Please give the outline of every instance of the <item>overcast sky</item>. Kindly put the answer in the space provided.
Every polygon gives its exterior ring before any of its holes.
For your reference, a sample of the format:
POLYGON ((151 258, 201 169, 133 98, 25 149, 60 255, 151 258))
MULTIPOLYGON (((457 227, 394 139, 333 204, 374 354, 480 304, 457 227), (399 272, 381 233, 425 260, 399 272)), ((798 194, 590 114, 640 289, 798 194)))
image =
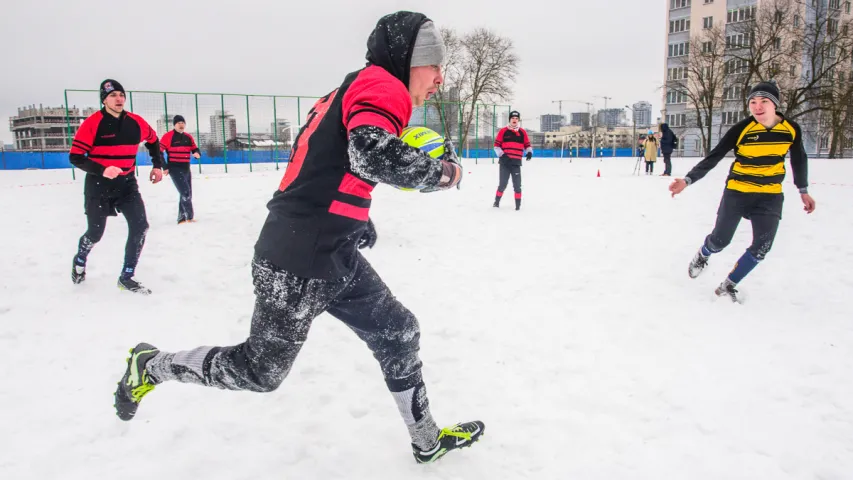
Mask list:
MULTIPOLYGON (((0 8, 0 52, 2 69, 0 95, 0 139, 12 143, 7 117, 16 115, 17 107, 30 104, 61 105, 65 88, 96 89, 103 78, 116 78, 127 90, 153 90, 301 95, 323 95, 339 85, 346 74, 363 66, 366 38, 381 15, 402 9, 423 12, 441 26, 453 27, 462 32, 482 25, 512 39, 521 62, 512 106, 520 111, 528 126, 538 129, 538 115, 558 112, 553 100, 570 99, 595 102, 598 109, 605 105, 600 96, 612 97, 607 106, 621 106, 645 99, 653 104, 653 121, 661 113, 660 86, 664 72, 666 2, 662 0, 436 0, 429 2, 380 0, 362 1, 334 0, 190 0, 127 2, 87 0, 10 0, 0 8)), ((586 105, 563 103, 563 113, 586 110, 586 105)))

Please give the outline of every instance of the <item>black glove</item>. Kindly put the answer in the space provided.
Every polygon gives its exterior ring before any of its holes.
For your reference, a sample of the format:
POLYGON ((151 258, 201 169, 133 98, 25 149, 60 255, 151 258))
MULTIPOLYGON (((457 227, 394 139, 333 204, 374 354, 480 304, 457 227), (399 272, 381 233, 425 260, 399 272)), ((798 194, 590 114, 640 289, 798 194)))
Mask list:
POLYGON ((371 218, 369 218, 365 229, 362 235, 358 241, 358 249, 373 248, 377 240, 378 236, 374 225, 371 218))
POLYGON ((499 157, 499 161, 502 162, 508 162, 511 160, 509 156, 505 153, 499 157))
POLYGON ((526 156, 526 160, 529 161, 531 160, 532 156, 532 152, 527 152, 526 156))

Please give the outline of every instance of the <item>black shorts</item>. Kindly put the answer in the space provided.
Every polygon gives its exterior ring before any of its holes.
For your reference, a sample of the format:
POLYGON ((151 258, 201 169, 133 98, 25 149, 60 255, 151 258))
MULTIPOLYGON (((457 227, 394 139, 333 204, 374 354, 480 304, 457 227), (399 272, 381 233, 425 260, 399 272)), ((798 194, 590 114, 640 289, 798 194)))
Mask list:
POLYGON ((86 215, 103 216, 117 216, 124 204, 136 201, 140 195, 135 174, 120 176, 114 179, 109 179, 97 175, 87 174, 84 184, 84 210, 86 215))
POLYGON ((751 193, 746 193, 729 189, 725 189, 717 212, 719 216, 723 214, 730 215, 738 215, 743 218, 748 219, 753 215, 773 215, 780 219, 782 218, 782 211, 784 199, 783 194, 751 193))

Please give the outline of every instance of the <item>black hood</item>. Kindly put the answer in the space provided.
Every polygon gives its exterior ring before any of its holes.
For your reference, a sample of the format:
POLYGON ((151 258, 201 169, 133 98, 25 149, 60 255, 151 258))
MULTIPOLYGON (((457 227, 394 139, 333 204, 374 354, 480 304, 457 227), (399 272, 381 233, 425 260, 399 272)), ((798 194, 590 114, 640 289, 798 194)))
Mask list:
POLYGON ((381 17, 375 28, 368 38, 367 45, 368 50, 366 56, 369 65, 376 65, 386 70, 408 87, 411 59, 417 34, 421 26, 429 19, 423 14, 405 11, 401 11, 381 17))
POLYGON ((667 123, 662 123, 661 126, 661 132, 665 132, 669 131, 669 127, 667 123))

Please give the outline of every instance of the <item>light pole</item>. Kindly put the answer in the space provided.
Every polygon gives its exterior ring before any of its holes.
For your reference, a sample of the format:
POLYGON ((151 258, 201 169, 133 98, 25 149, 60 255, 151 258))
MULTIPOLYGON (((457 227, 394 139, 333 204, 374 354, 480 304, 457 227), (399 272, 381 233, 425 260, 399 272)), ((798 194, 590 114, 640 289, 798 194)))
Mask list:
POLYGON ((632 145, 633 156, 636 157, 637 155, 637 149, 636 151, 637 146, 636 123, 636 112, 633 107, 630 107, 627 105, 624 106, 632 111, 633 136, 631 141, 632 145))

